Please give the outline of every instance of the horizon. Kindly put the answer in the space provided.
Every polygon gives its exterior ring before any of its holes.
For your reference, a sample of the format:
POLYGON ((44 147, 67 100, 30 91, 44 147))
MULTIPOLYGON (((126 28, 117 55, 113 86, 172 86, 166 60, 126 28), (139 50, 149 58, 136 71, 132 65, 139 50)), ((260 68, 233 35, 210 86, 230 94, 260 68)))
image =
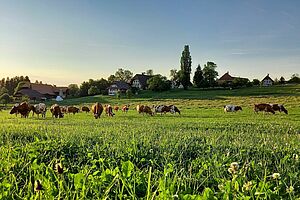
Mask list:
POLYGON ((28 75, 32 83, 38 80, 48 84, 64 86, 74 83, 79 84, 90 79, 106 78, 116 72, 118 68, 128 69, 135 74, 144 72, 148 69, 153 69, 154 74, 161 74, 169 78, 170 69, 180 69, 180 59, 184 46, 189 45, 192 58, 192 69, 191 80, 198 63, 202 67, 209 61, 216 62, 219 78, 228 71, 231 76, 246 77, 251 80, 255 78, 262 80, 268 73, 272 79, 283 77, 287 80, 295 73, 299 74, 300 50, 300 13, 296 10, 300 5, 299 1, 282 2, 278 0, 273 1, 269 0, 239 1, 232 0, 224 2, 216 1, 203 1, 199 2, 189 1, 161 1, 142 2, 133 0, 125 2, 121 1, 100 2, 96 1, 37 1, 33 0, 23 1, 12 0, 0 2, 0 60, 1 78, 28 75))

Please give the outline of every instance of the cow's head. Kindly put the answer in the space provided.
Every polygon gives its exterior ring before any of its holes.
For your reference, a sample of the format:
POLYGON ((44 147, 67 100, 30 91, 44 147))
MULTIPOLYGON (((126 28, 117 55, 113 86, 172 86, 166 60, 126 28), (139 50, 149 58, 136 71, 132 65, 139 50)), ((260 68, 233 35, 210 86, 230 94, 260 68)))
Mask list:
POLYGON ((282 111, 286 114, 288 114, 288 112, 282 104, 280 107, 281 111, 282 111))
POLYGON ((10 114, 14 114, 18 112, 18 106, 20 105, 14 105, 11 110, 10 113, 10 114))

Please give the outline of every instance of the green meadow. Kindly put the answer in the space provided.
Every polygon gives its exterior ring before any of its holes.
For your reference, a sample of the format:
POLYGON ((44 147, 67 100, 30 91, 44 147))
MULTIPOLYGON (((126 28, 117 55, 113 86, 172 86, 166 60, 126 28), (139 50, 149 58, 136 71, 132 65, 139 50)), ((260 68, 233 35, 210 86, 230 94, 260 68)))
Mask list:
MULTIPOLYGON (((296 199, 300 197, 300 84, 290 86, 277 86, 266 88, 246 88, 230 90, 191 90, 187 91, 177 90, 163 93, 143 92, 132 99, 98 96, 64 100, 60 105, 90 105, 97 101, 103 104, 119 105, 130 104, 129 113, 115 112, 115 117, 109 117, 102 113, 101 119, 94 119, 92 113, 67 114, 61 119, 52 118, 49 111, 45 119, 30 116, 26 119, 10 115, 8 110, 0 110, 0 199, 198 199, 296 199), (153 116, 138 114, 134 108, 139 104, 147 105, 174 104, 180 109, 182 115, 158 114, 153 116), (279 113, 273 114, 252 112, 254 103, 283 103, 290 114, 279 113), (226 104, 242 105, 243 110, 236 113, 224 113, 223 108, 226 104)), ((49 106, 54 102, 48 102, 49 106)))

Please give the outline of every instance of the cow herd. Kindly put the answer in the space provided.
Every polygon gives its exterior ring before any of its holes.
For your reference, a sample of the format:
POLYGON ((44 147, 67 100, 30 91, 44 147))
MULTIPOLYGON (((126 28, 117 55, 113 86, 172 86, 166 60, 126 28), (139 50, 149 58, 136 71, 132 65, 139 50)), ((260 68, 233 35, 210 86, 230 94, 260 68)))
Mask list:
MULTIPOLYGON (((55 104, 50 107, 50 111, 53 117, 58 118, 63 118, 66 113, 75 115, 76 113, 83 112, 87 113, 92 112, 95 119, 99 118, 104 111, 108 117, 112 117, 116 114, 113 112, 117 112, 120 110, 125 113, 127 113, 129 109, 130 105, 125 105, 121 107, 108 105, 103 105, 97 102, 91 106, 91 108, 87 106, 83 106, 79 108, 75 106, 60 106, 57 104, 55 104)), ((14 105, 10 111, 10 114, 14 114, 18 115, 19 114, 23 117, 27 118, 31 111, 33 117, 35 113, 39 117, 40 113, 44 119, 45 118, 47 109, 46 104, 42 103, 32 105, 26 102, 21 102, 23 103, 18 103, 14 105)), ((136 105, 136 111, 140 114, 144 114, 152 116, 155 114, 164 114, 168 113, 175 114, 177 113, 180 114, 180 110, 174 105, 153 105, 152 107, 145 105, 136 105)), ((262 103, 260 104, 254 104, 254 112, 260 112, 271 113, 275 114, 276 111, 281 112, 288 114, 288 112, 285 107, 281 104, 270 104, 262 103)), ((235 105, 224 105, 224 112, 235 112, 241 110, 242 112, 242 107, 235 105)))
MULTIPOLYGON (((285 112, 283 113, 288 114, 288 112, 286 108, 281 104, 270 104, 263 103, 259 104, 254 104, 254 112, 262 112, 275 114, 275 111, 281 112, 285 112)), ((225 105, 224 108, 224 112, 235 112, 239 110, 243 111, 241 106, 233 105, 225 105)))

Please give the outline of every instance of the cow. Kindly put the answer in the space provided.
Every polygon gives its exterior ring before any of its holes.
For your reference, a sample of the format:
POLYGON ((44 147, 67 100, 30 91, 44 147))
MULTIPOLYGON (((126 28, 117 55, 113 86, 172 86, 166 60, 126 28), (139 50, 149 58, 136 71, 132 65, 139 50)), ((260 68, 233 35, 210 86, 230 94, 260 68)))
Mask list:
POLYGON ((39 119, 39 114, 42 114, 42 117, 45 118, 46 116, 46 105, 43 103, 38 103, 40 104, 36 104, 31 107, 32 112, 33 112, 32 116, 34 116, 34 113, 37 114, 37 115, 39 119))
POLYGON ((288 114, 288 112, 282 104, 270 104, 270 105, 273 109, 274 111, 285 112, 283 113, 288 114))
POLYGON ((79 111, 80 109, 74 106, 68 106, 67 109, 68 114, 69 113, 73 113, 73 116, 75 113, 79 113, 79 111))
POLYGON ((95 119, 100 118, 101 115, 103 111, 103 106, 99 103, 98 102, 96 103, 92 106, 92 111, 94 115, 95 119))
POLYGON ((19 104, 15 104, 12 108, 10 112, 10 114, 16 114, 16 116, 19 112, 21 115, 21 117, 27 118, 29 114, 30 110, 31 112, 30 106, 27 102, 23 102, 19 104))
POLYGON ((153 116, 153 113, 150 107, 148 106, 143 106, 142 111, 143 115, 145 113, 151 115, 149 116, 153 116))
POLYGON ((55 118, 63 118, 64 116, 61 110, 61 107, 57 104, 55 104, 51 106, 50 111, 52 113, 52 117, 55 116, 55 118))
POLYGON ((144 105, 138 105, 137 104, 136 109, 139 114, 142 113, 143 113, 144 105))
POLYGON ((262 104, 255 104, 254 106, 254 110, 256 113, 260 111, 268 112, 272 112, 270 113, 275 114, 275 112, 270 104, 260 103, 262 104))
POLYGON ((242 111, 242 107, 241 106, 231 105, 225 105, 224 108, 224 112, 236 112, 240 110, 242 111))
POLYGON ((114 106, 114 109, 117 113, 120 108, 119 107, 119 106, 114 106))
POLYGON ((81 111, 84 112, 88 113, 89 111, 90 113, 90 108, 86 106, 82 106, 84 107, 81 107, 81 111))
POLYGON ((114 116, 113 109, 111 105, 105 105, 104 108, 105 112, 108 116, 113 117, 114 116))
POLYGON ((170 111, 170 113, 174 114, 179 113, 177 114, 181 114, 180 110, 174 105, 170 105, 169 107, 170 111))
POLYGON ((129 105, 125 105, 122 107, 122 111, 127 113, 129 109, 129 105))
POLYGON ((60 109, 62 113, 67 113, 67 106, 60 106, 60 109))

